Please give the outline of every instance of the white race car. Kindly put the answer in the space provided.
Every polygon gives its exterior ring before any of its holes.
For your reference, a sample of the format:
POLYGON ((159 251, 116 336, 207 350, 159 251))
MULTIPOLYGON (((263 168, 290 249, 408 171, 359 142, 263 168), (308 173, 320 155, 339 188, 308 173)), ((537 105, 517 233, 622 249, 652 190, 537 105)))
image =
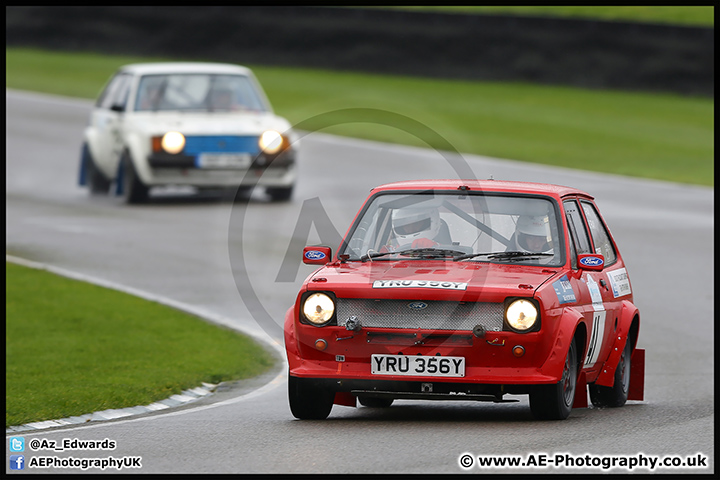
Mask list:
POLYGON ((267 194, 274 200, 287 200, 291 197, 296 178, 297 135, 287 120, 274 114, 265 94, 251 71, 243 66, 214 63, 180 63, 169 62, 124 65, 110 80, 98 98, 85 131, 81 154, 79 184, 88 186, 91 194, 106 194, 112 192, 123 196, 127 203, 138 203, 147 199, 151 186, 188 185, 203 189, 264 187, 267 194))

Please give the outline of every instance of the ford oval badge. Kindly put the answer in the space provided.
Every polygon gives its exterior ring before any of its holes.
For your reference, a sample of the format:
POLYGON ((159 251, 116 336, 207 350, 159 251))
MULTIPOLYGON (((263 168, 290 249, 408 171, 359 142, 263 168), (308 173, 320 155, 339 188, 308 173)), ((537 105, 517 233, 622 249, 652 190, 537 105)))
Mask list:
POLYGON ((580 261, 581 264, 590 267, 595 267, 603 265, 604 262, 603 259, 596 257, 589 256, 581 258, 580 261))
POLYGON ((409 308, 413 310, 422 310, 426 308, 427 308, 428 304, 425 303, 420 301, 416 301, 409 304, 408 305, 409 308))
POLYGON ((305 252, 305 257, 309 260, 315 260, 313 261, 321 260, 325 258, 326 258, 326 254, 324 252, 315 250, 309 250, 305 252))

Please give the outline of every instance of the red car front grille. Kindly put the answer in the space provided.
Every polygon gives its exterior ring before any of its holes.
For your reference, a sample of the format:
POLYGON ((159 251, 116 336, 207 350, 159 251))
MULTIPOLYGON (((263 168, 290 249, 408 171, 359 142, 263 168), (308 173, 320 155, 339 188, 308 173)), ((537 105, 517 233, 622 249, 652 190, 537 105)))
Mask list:
POLYGON ((433 301, 345 299, 337 298, 337 313, 338 325, 345 326, 347 319, 352 316, 357 317, 363 327, 376 328, 411 329, 443 330, 460 331, 472 331, 474 327, 480 324, 484 326, 486 331, 501 331, 503 327, 503 315, 504 307, 502 303, 433 301))

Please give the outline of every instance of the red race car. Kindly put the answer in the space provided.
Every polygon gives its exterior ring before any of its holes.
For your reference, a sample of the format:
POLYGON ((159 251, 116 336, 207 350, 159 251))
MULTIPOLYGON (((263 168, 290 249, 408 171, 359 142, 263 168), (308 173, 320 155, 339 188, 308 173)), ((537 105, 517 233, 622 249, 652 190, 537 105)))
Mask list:
POLYGON ((510 402, 504 395, 528 394, 532 413, 539 419, 566 419, 574 407, 587 407, 587 389, 594 406, 620 407, 630 400, 643 400, 644 383, 644 350, 636 348, 641 317, 633 301, 630 279, 619 251, 590 194, 573 188, 544 184, 497 181, 434 180, 393 183, 374 188, 333 256, 330 246, 308 246, 303 251, 303 263, 321 266, 305 280, 293 307, 286 313, 284 331, 289 368, 289 403, 293 415, 300 419, 325 419, 334 405, 388 407, 397 399, 450 400, 510 402))

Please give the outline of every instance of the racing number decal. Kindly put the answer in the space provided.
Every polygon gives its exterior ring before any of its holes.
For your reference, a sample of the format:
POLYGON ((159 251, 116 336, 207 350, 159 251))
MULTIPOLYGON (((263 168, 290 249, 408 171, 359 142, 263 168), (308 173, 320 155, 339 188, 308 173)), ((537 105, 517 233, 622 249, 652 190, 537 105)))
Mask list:
POLYGON ((594 365, 598 359, 602 345, 605 325, 606 313, 602 298, 597 282, 589 274, 586 281, 592 301, 592 306, 594 311, 593 316, 592 329, 585 365, 590 366, 594 365))
POLYGON ((605 323, 606 311, 596 311, 593 315, 592 331, 585 364, 586 366, 590 366, 594 365, 598 358, 602 344, 605 323))

